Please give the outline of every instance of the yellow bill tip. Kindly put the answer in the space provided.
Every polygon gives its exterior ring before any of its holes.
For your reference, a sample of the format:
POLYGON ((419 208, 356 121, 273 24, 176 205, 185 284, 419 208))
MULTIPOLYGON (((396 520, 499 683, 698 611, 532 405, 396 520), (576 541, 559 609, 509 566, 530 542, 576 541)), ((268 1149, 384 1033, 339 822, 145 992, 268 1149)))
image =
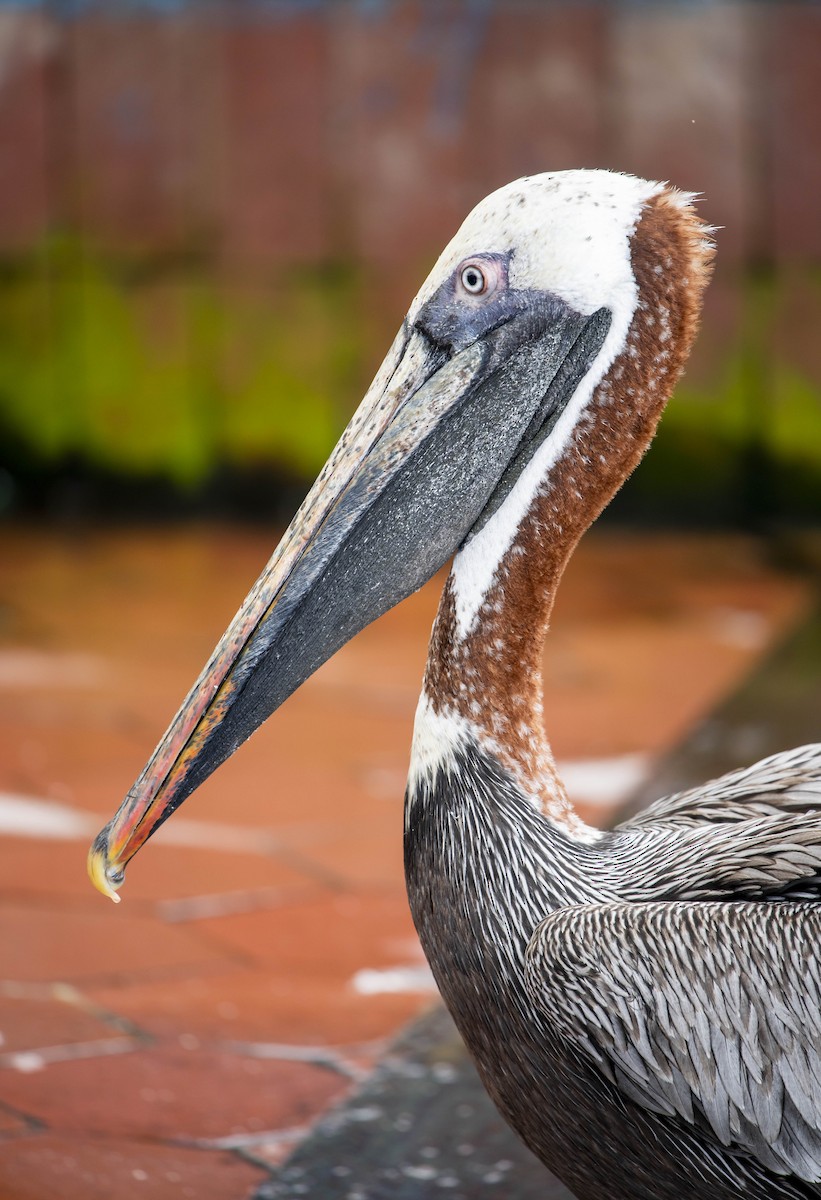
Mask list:
POLYGON ((87 862, 89 878, 97 890, 117 904, 121 899, 117 889, 122 885, 124 877, 123 870, 109 860, 108 853, 108 841, 105 829, 95 840, 90 849, 87 862))

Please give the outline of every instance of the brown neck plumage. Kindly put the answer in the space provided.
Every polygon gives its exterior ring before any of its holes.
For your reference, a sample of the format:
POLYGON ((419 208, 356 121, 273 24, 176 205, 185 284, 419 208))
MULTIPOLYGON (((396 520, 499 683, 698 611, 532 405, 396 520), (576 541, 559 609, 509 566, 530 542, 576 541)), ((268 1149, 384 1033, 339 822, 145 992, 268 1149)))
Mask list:
POLYGON ((458 638, 452 577, 446 585, 431 639, 424 688, 434 711, 453 711, 471 722, 481 739, 555 819, 572 823, 573 814, 555 769, 542 722, 541 654, 556 591, 566 564, 581 537, 637 465, 652 438, 663 409, 684 366, 697 329, 702 294, 709 275, 712 253, 706 230, 687 202, 667 189, 648 202, 631 240, 631 258, 639 298, 624 347, 595 390, 567 446, 541 485, 497 571, 468 635, 458 638))

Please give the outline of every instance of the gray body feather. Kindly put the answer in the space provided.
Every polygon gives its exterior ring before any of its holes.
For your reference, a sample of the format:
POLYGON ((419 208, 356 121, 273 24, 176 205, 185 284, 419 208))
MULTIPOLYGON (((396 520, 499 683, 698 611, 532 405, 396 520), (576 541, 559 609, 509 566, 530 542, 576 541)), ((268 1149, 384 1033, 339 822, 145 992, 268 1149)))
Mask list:
POLYGON ((498 1106, 531 1147, 584 1200, 807 1197, 821 1195, 821 744, 784 753, 698 789, 666 799, 592 843, 578 842, 534 809, 509 775, 475 745, 450 770, 408 796, 406 863, 412 911, 440 988, 498 1106))

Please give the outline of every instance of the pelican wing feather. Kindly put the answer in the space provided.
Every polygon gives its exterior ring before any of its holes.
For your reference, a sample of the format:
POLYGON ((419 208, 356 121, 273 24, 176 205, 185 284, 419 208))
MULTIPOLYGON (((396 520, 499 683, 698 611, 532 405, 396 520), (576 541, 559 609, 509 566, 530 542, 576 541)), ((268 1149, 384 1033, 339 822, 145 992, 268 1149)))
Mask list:
POLYGON ((813 743, 775 754, 747 767, 726 774, 706 784, 660 799, 630 819, 623 828, 643 828, 660 824, 684 827, 711 822, 725 824, 749 820, 755 817, 771 817, 779 815, 821 813, 821 743, 813 743))
POLYGON ((526 984, 536 1004, 578 1049, 589 1057, 625 1097, 656 1114, 702 1128, 706 1138, 751 1154, 767 1169, 817 1184, 821 1177, 821 910, 806 903, 699 903, 593 904, 558 909, 538 926, 527 949, 526 984))

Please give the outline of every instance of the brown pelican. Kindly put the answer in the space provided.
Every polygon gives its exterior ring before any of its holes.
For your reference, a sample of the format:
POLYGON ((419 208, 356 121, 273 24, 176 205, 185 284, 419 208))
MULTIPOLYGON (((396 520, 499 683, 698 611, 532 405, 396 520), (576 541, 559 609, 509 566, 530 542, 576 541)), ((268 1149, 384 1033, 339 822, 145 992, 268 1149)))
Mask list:
POLYGON ((607 834, 585 828, 569 804, 542 730, 539 667, 549 614, 564 565, 581 535, 635 466, 648 443, 693 341, 712 254, 710 237, 687 196, 665 185, 605 172, 577 171, 520 179, 487 198, 470 214, 419 292, 371 388, 295 519, 133 789, 91 848, 90 871, 99 888, 115 898, 126 864, 155 829, 334 651, 455 555, 435 625, 416 721, 405 809, 406 876, 413 917, 439 986, 495 1103, 523 1139, 580 1198, 604 1200, 819 1196, 821 1186, 821 746, 799 748, 662 802, 607 834))

